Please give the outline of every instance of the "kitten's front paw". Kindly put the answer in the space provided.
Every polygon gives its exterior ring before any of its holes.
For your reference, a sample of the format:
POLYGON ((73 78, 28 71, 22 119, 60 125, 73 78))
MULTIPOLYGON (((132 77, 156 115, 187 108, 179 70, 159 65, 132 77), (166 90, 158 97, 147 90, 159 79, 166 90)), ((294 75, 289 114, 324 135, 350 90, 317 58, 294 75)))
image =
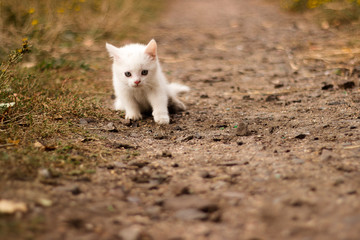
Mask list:
POLYGON ((170 120, 168 115, 154 115, 154 121, 159 124, 169 124, 170 120))
POLYGON ((135 112, 129 113, 127 112, 125 116, 125 119, 135 120, 139 120, 143 118, 142 117, 141 113, 133 113, 135 112))

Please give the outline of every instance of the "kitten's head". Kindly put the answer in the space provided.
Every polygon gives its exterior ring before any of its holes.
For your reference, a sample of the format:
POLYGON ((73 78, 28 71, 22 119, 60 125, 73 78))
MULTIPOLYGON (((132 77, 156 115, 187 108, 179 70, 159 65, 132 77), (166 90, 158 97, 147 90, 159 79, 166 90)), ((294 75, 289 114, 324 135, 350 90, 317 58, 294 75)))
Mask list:
POLYGON ((114 61, 113 66, 113 70, 116 75, 118 80, 131 87, 135 88, 140 87, 144 85, 151 85, 152 80, 157 70, 157 45, 155 40, 151 40, 146 46, 141 44, 133 44, 125 45, 124 47, 118 48, 110 44, 106 43, 106 47, 110 55, 114 61))

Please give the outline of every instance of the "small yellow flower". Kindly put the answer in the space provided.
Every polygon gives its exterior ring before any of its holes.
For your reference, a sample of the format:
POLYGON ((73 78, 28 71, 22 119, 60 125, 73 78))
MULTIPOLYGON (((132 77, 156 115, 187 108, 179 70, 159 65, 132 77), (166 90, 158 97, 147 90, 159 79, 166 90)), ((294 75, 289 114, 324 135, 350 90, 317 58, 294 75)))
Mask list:
POLYGON ((31 24, 34 26, 38 24, 38 20, 37 19, 33 19, 35 20, 32 20, 31 24))
POLYGON ((28 38, 26 37, 21 40, 24 42, 28 41, 28 38))
POLYGON ((78 5, 76 6, 75 6, 74 10, 76 11, 80 11, 80 6, 78 5))
POLYGON ((33 14, 35 11, 35 9, 34 8, 30 8, 28 11, 29 14, 33 14))
POLYGON ((58 8, 57 11, 57 13, 64 13, 65 9, 64 11, 64 8, 58 8))

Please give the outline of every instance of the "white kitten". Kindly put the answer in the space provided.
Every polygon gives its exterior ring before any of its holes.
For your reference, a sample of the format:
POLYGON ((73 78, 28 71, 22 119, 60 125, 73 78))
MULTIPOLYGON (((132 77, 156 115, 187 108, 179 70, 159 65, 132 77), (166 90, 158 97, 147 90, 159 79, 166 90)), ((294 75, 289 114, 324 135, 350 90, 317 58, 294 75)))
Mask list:
POLYGON ((161 69, 157 55, 157 45, 155 40, 151 40, 146 46, 141 44, 130 44, 120 48, 117 48, 107 42, 106 47, 110 55, 114 59, 112 68, 113 74, 113 84, 116 98, 115 101, 115 110, 125 110, 126 114, 125 119, 137 120, 142 118, 141 112, 152 110, 152 114, 156 123, 161 124, 169 124, 168 106, 171 106, 178 110, 185 110, 185 105, 176 97, 177 93, 189 91, 189 87, 175 83, 169 84, 161 69))

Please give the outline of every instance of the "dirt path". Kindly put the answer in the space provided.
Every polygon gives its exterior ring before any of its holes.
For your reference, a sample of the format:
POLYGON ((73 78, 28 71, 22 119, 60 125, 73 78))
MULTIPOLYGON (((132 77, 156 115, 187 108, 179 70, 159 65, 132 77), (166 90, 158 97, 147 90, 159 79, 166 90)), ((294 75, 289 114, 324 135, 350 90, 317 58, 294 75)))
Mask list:
MULTIPOLYGON (((92 152, 91 159, 100 163, 91 178, 83 177, 63 179, 60 185, 33 185, 27 190, 53 200, 55 204, 49 208, 33 207, 32 216, 42 215, 45 223, 41 235, 35 239, 192 239, 360 239, 360 126, 358 69, 351 68, 360 62, 356 55, 347 61, 344 55, 339 62, 337 53, 345 46, 347 36, 339 32, 321 30, 298 17, 288 16, 276 7, 260 0, 247 1, 243 0, 179 0, 173 2, 168 11, 150 34, 158 40, 161 65, 171 81, 179 81, 191 87, 192 92, 181 97, 188 106, 187 112, 173 114, 171 125, 163 127, 156 126, 150 117, 129 126, 120 119, 103 122, 83 120, 82 126, 99 138, 80 142, 92 152), (104 131, 104 125, 113 130, 113 123, 117 131, 104 131)), ((110 80, 110 70, 106 76, 110 80)))

